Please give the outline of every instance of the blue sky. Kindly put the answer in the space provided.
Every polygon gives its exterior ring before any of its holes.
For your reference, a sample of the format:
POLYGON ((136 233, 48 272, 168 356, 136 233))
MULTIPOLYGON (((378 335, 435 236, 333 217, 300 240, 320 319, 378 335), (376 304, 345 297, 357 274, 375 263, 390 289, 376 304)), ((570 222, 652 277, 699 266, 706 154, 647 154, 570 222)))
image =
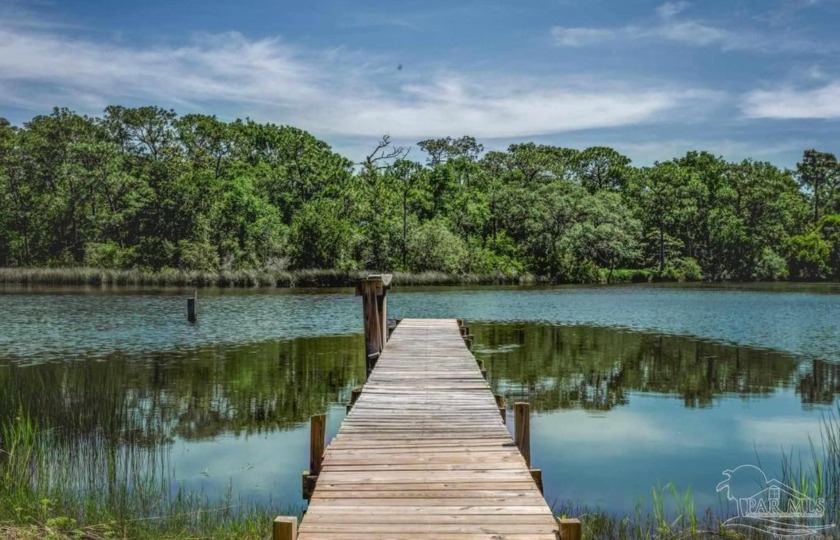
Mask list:
POLYGON ((305 128, 357 160, 385 133, 404 145, 429 137, 473 135, 489 149, 502 149, 512 142, 529 141, 581 148, 593 145, 611 145, 640 164, 669 159, 692 149, 704 149, 733 160, 751 157, 793 167, 806 147, 840 153, 840 0, 718 0, 659 2, 633 0, 473 1, 248 1, 0 0, 0 115, 18 124, 61 105, 85 114, 99 114, 107 104, 160 105, 182 113, 202 112, 228 119, 245 117, 305 128))

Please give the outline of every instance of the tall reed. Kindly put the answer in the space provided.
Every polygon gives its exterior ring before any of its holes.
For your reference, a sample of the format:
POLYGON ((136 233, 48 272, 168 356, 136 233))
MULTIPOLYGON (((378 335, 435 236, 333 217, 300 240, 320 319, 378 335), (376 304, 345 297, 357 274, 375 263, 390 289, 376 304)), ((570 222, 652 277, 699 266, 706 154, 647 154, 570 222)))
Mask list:
MULTIPOLYGON (((116 270, 117 269, 78 268, 0 268, 0 283, 32 285, 140 286, 176 286, 238 288, 353 287, 360 279, 377 271, 351 271, 314 269, 269 271, 265 270, 227 270, 215 272, 169 269, 150 271, 135 269, 116 270)), ((395 272, 393 284, 407 286, 440 285, 508 285, 531 284, 541 281, 532 275, 480 274, 449 274, 437 272, 409 273, 395 272)))
POLYGON ((141 445, 124 436, 116 440, 103 431, 76 438, 60 437, 58 431, 38 426, 22 408, 16 416, 2 420, 0 431, 0 537, 105 538, 159 538, 164 537, 263 538, 269 532, 271 517, 278 514, 300 514, 301 508, 275 505, 257 505, 238 499, 230 487, 221 495, 185 491, 176 483, 169 461, 169 446, 162 441, 141 445))

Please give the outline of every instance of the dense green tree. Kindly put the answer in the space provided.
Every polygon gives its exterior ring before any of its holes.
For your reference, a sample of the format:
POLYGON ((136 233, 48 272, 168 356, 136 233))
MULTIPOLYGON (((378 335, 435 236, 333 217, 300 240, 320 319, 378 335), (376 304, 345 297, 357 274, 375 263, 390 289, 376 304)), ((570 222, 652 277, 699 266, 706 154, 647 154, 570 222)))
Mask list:
POLYGON ((240 169, 251 170, 260 189, 266 192, 270 202, 280 210, 284 223, 290 224, 295 212, 307 202, 318 196, 340 198, 349 185, 351 179, 352 163, 332 151, 329 145, 300 129, 270 124, 258 124, 250 120, 233 122, 230 128, 237 143, 235 153, 240 169))
POLYGON ((428 154, 427 164, 433 168, 453 158, 462 157, 474 162, 480 156, 484 149, 483 145, 477 142, 473 137, 466 135, 456 139, 450 137, 435 139, 429 139, 418 142, 417 144, 422 150, 428 154))
POLYGON ((586 149, 578 154, 575 167, 578 178, 582 185, 593 193, 602 190, 621 190, 625 185, 631 160, 611 148, 605 147, 592 147, 586 149))
POLYGON ((729 248, 725 264, 731 269, 736 279, 777 279, 786 275, 787 270, 783 262, 783 248, 790 234, 795 233, 806 220, 808 211, 805 199, 798 189, 792 174, 788 171, 783 171, 768 163, 746 160, 738 164, 732 164, 728 175, 729 187, 732 191, 729 201, 732 207, 732 211, 739 221, 740 241, 729 248))
POLYGON ((252 178, 241 176, 226 184, 215 200, 210 212, 213 243, 218 247, 220 260, 224 268, 247 268, 265 266, 269 261, 281 255, 285 237, 285 233, 278 210, 269 203, 266 197, 258 192, 252 178))
POLYGON ((414 272, 435 271, 450 273, 460 273, 464 267, 467 257, 467 251, 465 243, 449 230, 444 220, 439 218, 434 220, 428 221, 418 227, 412 232, 408 245, 409 261, 409 269, 414 272))
POLYGON ((0 214, 0 266, 12 266, 15 261, 13 251, 17 251, 14 246, 13 240, 21 235, 13 214, 18 208, 12 192, 12 185, 17 183, 11 178, 17 174, 16 160, 18 154, 15 150, 16 138, 16 129, 4 118, 0 117, 0 206, 3 210, 0 214))
POLYGON ((810 199, 813 211, 813 222, 816 223, 820 217, 828 212, 840 212, 840 207, 837 206, 840 187, 840 165, 834 155, 810 149, 804 152, 802 161, 797 164, 798 181, 810 199))
POLYGON ((292 221, 289 242, 290 263, 293 268, 344 268, 348 265, 349 245, 351 238, 351 227, 347 221, 339 217, 341 209, 337 201, 325 199, 316 199, 305 204, 292 221))
POLYGON ((542 186, 528 205, 528 219, 525 225, 530 232, 525 241, 527 253, 531 262, 530 269, 540 275, 548 276, 557 281, 581 280, 591 281, 591 266, 581 267, 589 262, 576 259, 572 248, 569 244, 569 231, 582 220, 585 210, 582 204, 586 192, 579 185, 568 182, 553 182, 542 186))
POLYGON ((60 108, 15 127, 0 118, 0 266, 76 266, 196 269, 210 272, 231 269, 327 268, 494 273, 529 272, 556 282, 610 280, 618 268, 638 269, 661 279, 840 279, 840 167, 833 154, 808 149, 794 172, 750 159, 737 164, 700 150, 650 167, 634 167, 628 158, 608 147, 577 149, 531 143, 512 144, 504 151, 487 151, 471 136, 428 139, 417 143, 427 155, 426 165, 407 159, 409 149, 393 145, 386 135, 357 166, 303 129, 244 120, 228 122, 203 114, 178 115, 161 107, 110 107, 97 119, 60 108))
POLYGON ((360 178, 362 184, 359 198, 360 202, 357 213, 359 230, 362 236, 357 247, 357 259, 362 263, 362 267, 374 270, 381 270, 396 267, 402 256, 402 217, 400 211, 400 201, 395 190, 391 189, 392 179, 378 172, 374 172, 360 178))
POLYGON ((667 260, 685 255, 684 230, 684 224, 693 223, 696 209, 688 195, 689 189, 690 175, 675 162, 656 163, 653 167, 640 169, 631 178, 626 191, 628 199, 632 201, 637 210, 637 216, 642 223, 645 244, 644 253, 647 263, 657 269, 660 274, 664 272, 667 260))
POLYGON ((425 177, 423 168, 416 163, 403 158, 395 162, 388 169, 388 173, 398 187, 401 205, 402 225, 402 232, 400 246, 401 253, 400 268, 404 271, 408 269, 408 230, 410 215, 417 214, 419 196, 422 191, 422 183, 425 177))
POLYGON ((787 244, 790 261, 790 273, 792 279, 806 280, 827 279, 840 280, 840 214, 831 214, 823 217, 809 233, 791 236, 787 244))
POLYGON ((580 220, 571 227, 568 233, 568 241, 571 246, 575 260, 586 261, 608 270, 606 281, 611 282, 613 270, 620 265, 627 267, 635 266, 641 254, 639 246, 641 223, 633 217, 630 211, 623 203, 618 194, 602 191, 584 198, 585 213, 580 220))

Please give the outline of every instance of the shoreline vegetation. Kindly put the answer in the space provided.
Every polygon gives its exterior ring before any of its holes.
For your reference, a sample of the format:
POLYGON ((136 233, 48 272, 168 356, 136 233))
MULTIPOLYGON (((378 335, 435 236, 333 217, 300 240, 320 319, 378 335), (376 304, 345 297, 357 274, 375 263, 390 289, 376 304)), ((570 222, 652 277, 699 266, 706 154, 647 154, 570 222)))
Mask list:
MULTIPOLYGON (((256 270, 204 271, 164 269, 158 271, 134 269, 116 269, 80 267, 76 268, 0 268, 0 284, 47 285, 130 286, 218 288, 315 288, 355 287, 359 280, 378 271, 311 270, 292 270, 264 271, 256 270)), ((518 285, 522 286, 556 284, 550 279, 529 274, 454 274, 432 271, 415 273, 393 272, 392 284, 399 286, 518 285)), ((608 283, 642 283, 654 281, 677 281, 656 279, 652 272, 645 270, 615 270, 608 283)), ((595 283, 607 283, 607 277, 605 272, 595 283)))
POLYGON ((750 159, 734 163, 704 151, 688 151, 684 156, 642 167, 610 147, 571 148, 524 142, 489 151, 471 135, 417 141, 418 157, 384 135, 361 161, 352 161, 304 130, 245 119, 227 122, 201 113, 182 115, 157 107, 108 106, 99 117, 82 116, 62 107, 17 126, 0 119, 0 268, 96 268, 126 270, 129 274, 93 274, 84 280, 178 281, 176 274, 190 275, 182 282, 300 284, 314 277, 312 267, 348 271, 385 270, 424 277, 415 281, 440 283, 503 282, 593 283, 632 280, 614 275, 623 268, 668 281, 823 281, 840 279, 840 165, 834 154, 807 149, 793 171, 750 159), (158 277, 132 277, 134 272, 151 273, 158 277))
MULTIPOLYGON (((270 288, 283 289, 306 288, 354 288, 359 280, 378 272, 373 271, 311 270, 280 270, 276 271, 256 270, 233 270, 216 272, 172 269, 152 270, 77 267, 79 268, 0 268, 0 285, 45 286, 142 287, 240 288, 245 289, 270 288)), ((404 287, 470 286, 522 286, 639 284, 644 283, 710 283, 697 279, 661 277, 654 271, 642 269, 617 269, 609 273, 602 271, 598 280, 583 282, 559 282, 531 274, 453 274, 431 271, 417 273, 393 272, 392 285, 404 287)), ((819 280, 800 281, 778 280, 759 282, 716 282, 722 284, 766 283, 816 285, 832 285, 839 282, 819 280)))
MULTIPOLYGON (((303 515, 303 505, 252 504, 237 499, 230 488, 211 499, 206 493, 187 493, 177 486, 167 467, 168 447, 164 440, 138 440, 118 435, 116 440, 104 433, 83 439, 69 438, 60 430, 38 425, 21 409, 16 417, 3 421, 0 429, 0 538, 11 540, 49 539, 64 540, 224 538, 254 540, 268 538, 274 515, 303 515)), ((574 516, 582 520, 584 538, 626 540, 722 538, 732 540, 767 538, 760 529, 728 528, 722 525, 729 516, 724 501, 720 511, 696 509, 692 492, 669 484, 651 488, 649 511, 642 511, 642 496, 638 500, 635 512, 621 517, 571 500, 552 504, 557 517, 574 516)), ((823 416, 820 443, 812 441, 810 457, 783 455, 780 481, 815 499, 835 500, 840 486, 840 408, 823 416)), ((823 523, 834 523, 838 513, 835 506, 827 503, 823 523)))

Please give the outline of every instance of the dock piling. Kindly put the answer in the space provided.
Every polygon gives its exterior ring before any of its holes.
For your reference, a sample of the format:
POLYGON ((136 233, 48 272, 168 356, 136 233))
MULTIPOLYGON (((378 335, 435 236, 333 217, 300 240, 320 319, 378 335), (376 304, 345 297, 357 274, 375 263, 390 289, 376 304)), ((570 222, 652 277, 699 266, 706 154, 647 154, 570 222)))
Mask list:
POLYGON ((195 323, 197 319, 197 290, 194 290, 193 298, 187 298, 187 318, 189 323, 195 323))
POLYGON ((297 537, 297 517, 291 516, 278 516, 273 520, 272 540, 295 540, 297 537))
POLYGON ((582 536, 582 528, 580 520, 575 518, 562 518, 557 520, 560 527, 560 540, 581 540, 582 536))
POLYGON ((498 394, 494 395, 495 401, 502 419, 502 423, 506 425, 506 404, 504 396, 498 394))
POLYGON ((325 441, 326 415, 316 415, 311 417, 310 426, 310 469, 302 473, 302 493, 304 498, 309 500, 314 491, 318 476, 320 472, 323 461, 325 441))
POLYGON ((526 402, 516 402, 514 406, 514 421, 515 443, 525 460, 526 463, 530 468, 530 404, 526 402))
POLYGON ((544 494, 544 491, 542 479, 541 469, 530 468, 529 470, 531 475, 541 494, 544 494))
POLYGON ((382 352, 389 337, 387 314, 387 303, 386 294, 392 279, 391 274, 371 275, 364 279, 361 279, 356 288, 356 296, 362 296, 362 301, 367 364, 369 374, 375 361, 382 352))
POLYGON ((356 387, 351 390, 351 396, 349 405, 347 407, 347 413, 349 413, 361 394, 363 389, 362 387, 356 387))
POLYGON ((310 428, 310 473, 315 476, 319 474, 323 460, 325 440, 326 415, 316 415, 311 417, 310 428))

